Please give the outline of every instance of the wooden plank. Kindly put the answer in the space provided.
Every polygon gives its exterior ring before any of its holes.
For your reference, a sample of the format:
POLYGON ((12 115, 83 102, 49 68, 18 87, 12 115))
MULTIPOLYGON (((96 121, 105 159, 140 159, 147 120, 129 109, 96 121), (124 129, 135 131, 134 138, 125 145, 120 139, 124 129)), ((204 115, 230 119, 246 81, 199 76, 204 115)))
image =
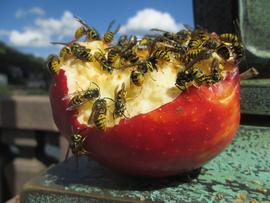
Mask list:
POLYGON ((24 129, 37 130, 52 131, 56 132, 57 130, 53 120, 52 115, 51 108, 48 96, 14 96, 10 97, 0 97, 0 127, 3 128, 24 129))

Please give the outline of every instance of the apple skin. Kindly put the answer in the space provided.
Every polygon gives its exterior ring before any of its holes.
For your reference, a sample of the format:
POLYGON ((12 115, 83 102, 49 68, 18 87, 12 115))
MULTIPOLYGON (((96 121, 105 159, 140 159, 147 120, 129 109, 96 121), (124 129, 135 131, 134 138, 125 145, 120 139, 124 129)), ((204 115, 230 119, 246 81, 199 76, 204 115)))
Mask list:
POLYGON ((69 139, 73 129, 88 137, 84 142, 84 147, 89 153, 89 157, 112 169, 128 175, 147 177, 163 177, 175 175, 190 171, 198 168, 222 152, 231 141, 239 126, 240 118, 240 101, 239 74, 237 68, 232 65, 231 70, 224 80, 211 86, 200 86, 199 88, 191 87, 186 91, 181 94, 173 101, 145 114, 141 114, 128 119, 124 119, 117 125, 112 128, 108 128, 103 131, 80 124, 77 120, 77 110, 69 111, 66 110, 68 104, 68 100, 62 100, 67 94, 67 78, 63 69, 54 77, 50 90, 50 98, 54 120, 62 135, 69 139))

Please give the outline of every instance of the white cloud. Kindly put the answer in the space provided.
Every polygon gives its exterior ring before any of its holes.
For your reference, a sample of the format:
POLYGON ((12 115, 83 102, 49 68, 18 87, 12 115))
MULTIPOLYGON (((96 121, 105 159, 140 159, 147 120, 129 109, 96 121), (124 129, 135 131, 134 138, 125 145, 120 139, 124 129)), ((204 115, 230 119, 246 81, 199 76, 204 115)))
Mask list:
MULTIPOLYGON (((8 31, 6 30, 2 30, 2 34, 9 33, 9 39, 12 44, 16 46, 31 47, 46 47, 50 46, 50 42, 54 39, 60 40, 67 36, 72 36, 75 30, 80 24, 73 18, 73 14, 69 11, 65 11, 60 19, 52 18, 44 19, 46 18, 37 18, 34 22, 34 26, 24 28, 24 31, 12 30, 8 31)), ((1 35, 1 29, 0 32, 1 35)))
POLYGON ((168 13, 166 12, 162 12, 151 8, 147 8, 137 12, 136 15, 128 19, 127 23, 125 25, 121 26, 120 32, 121 34, 125 34, 142 35, 148 32, 152 28, 158 28, 163 30, 175 32, 179 30, 184 28, 182 24, 181 23, 177 23, 173 17, 168 13))
POLYGON ((42 16, 43 14, 44 16, 45 12, 42 8, 38 7, 33 7, 30 9, 30 13, 42 16))
POLYGON ((45 14, 45 12, 42 8, 38 7, 33 7, 31 8, 26 10, 22 9, 18 9, 15 14, 16 19, 17 18, 21 18, 24 17, 28 15, 36 15, 41 16, 45 14))
POLYGON ((17 46, 27 47, 31 46, 32 47, 45 47, 49 45, 50 41, 50 40, 49 36, 43 33, 38 30, 27 30, 23 32, 19 32, 15 30, 12 30, 10 36, 9 41, 10 39, 11 43, 17 46))
POLYGON ((79 23, 74 19, 73 14, 69 11, 65 11, 62 16, 61 19, 56 19, 52 18, 46 19, 40 19, 40 18, 35 20, 35 24, 41 29, 50 34, 52 33, 56 35, 69 36, 73 35, 75 30, 79 25, 79 23))

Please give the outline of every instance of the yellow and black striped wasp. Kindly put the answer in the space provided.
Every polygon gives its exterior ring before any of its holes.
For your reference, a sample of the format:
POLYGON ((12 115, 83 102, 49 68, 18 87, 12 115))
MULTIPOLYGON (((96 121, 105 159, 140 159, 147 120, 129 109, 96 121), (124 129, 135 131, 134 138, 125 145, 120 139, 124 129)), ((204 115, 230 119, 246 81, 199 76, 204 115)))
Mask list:
POLYGON ((120 29, 120 25, 118 25, 118 26, 113 33, 113 31, 111 31, 111 28, 115 22, 115 20, 113 20, 109 25, 106 32, 104 34, 102 40, 103 42, 109 44, 111 42, 112 42, 113 39, 115 35, 119 30, 120 29))
POLYGON ((114 106, 113 117, 116 118, 123 117, 123 115, 126 119, 128 117, 125 114, 126 109, 126 105, 127 99, 126 100, 127 93, 126 86, 125 88, 125 83, 123 82, 121 87, 119 91, 118 89, 118 85, 115 89, 114 96, 115 94, 114 102, 114 106))
POLYGON ((192 67, 192 66, 200 61, 207 59, 211 57, 214 51, 209 49, 203 48, 199 48, 195 49, 189 49, 184 57, 184 61, 186 68, 188 68, 192 67))
POLYGON ((70 99, 69 104, 68 102, 68 106, 66 110, 70 111, 78 108, 87 102, 92 101, 97 98, 100 97, 100 89, 98 85, 94 82, 91 82, 92 85, 92 83, 97 87, 93 88, 92 89, 91 85, 85 90, 75 92, 74 94, 69 95, 65 96, 62 100, 70 99), (71 95, 72 97, 70 100, 71 95))
POLYGON ((64 61, 72 55, 72 53, 70 47, 66 46, 62 47, 64 48, 61 48, 59 55, 61 60, 64 61))
POLYGON ((160 29, 156 28, 152 28, 151 30, 150 28, 150 31, 154 31, 162 33, 162 37, 164 37, 171 40, 177 41, 178 39, 178 35, 176 33, 170 32, 160 29))
POLYGON ((224 33, 219 36, 220 40, 223 40, 221 41, 231 44, 235 44, 233 43, 239 42, 239 38, 237 37, 238 36, 230 33, 224 33))
POLYGON ((69 146, 66 153, 65 158, 66 161, 69 155, 69 151, 71 150, 71 151, 74 156, 76 163, 76 168, 80 167, 79 166, 79 157, 83 156, 88 154, 88 152, 84 147, 83 145, 87 137, 87 136, 82 135, 81 132, 85 129, 79 130, 79 131, 75 133, 73 129, 74 128, 71 128, 72 134, 70 137, 69 142, 69 146))
POLYGON ((195 86, 200 85, 205 81, 205 75, 201 69, 197 67, 192 67, 185 70, 181 71, 180 70, 177 74, 176 80, 175 84, 177 88, 178 88, 182 91, 184 91, 188 88, 189 84, 191 84, 195 86))
POLYGON ((176 33, 177 37, 177 42, 184 46, 188 46, 189 42, 191 39, 192 32, 189 27, 188 29, 186 25, 185 27, 186 28, 179 31, 176 33))
POLYGON ((78 29, 75 33, 75 39, 79 38, 85 35, 86 35, 86 41, 88 42, 96 40, 100 40, 100 36, 96 29, 89 25, 83 20, 80 18, 76 16, 73 17, 83 26, 79 28, 78 29))
POLYGON ((220 63, 215 57, 212 61, 211 66, 211 74, 205 77, 204 81, 208 84, 213 84, 218 82, 222 80, 223 79, 222 76, 221 72, 222 70, 220 67, 220 63))
POLYGON ((92 107, 92 111, 89 118, 88 123, 89 124, 93 124, 100 130, 104 130, 106 129, 107 115, 107 103, 106 99, 108 99, 114 101, 110 98, 107 97, 96 99, 92 107))
POLYGON ((144 81, 144 76, 148 71, 153 72, 154 70, 158 71, 157 64, 159 59, 160 60, 161 60, 169 62, 170 61, 169 52, 166 51, 161 49, 156 49, 154 50, 153 50, 149 57, 145 58, 147 59, 139 60, 138 62, 124 66, 121 68, 124 69, 130 67, 138 67, 131 71, 131 73, 130 78, 134 85, 138 86, 142 86, 142 85, 144 81))
POLYGON ((51 55, 48 56, 47 62, 47 66, 49 70, 52 74, 57 74, 59 72, 60 68, 60 60, 58 56, 56 55, 51 54, 51 55))
POLYGON ((229 46, 231 49, 234 56, 238 63, 240 62, 242 58, 244 58, 245 53, 245 49, 241 36, 239 26, 239 22, 237 21, 235 21, 234 24, 235 29, 237 34, 226 33, 222 34, 219 36, 222 42, 223 42, 230 45, 229 46))
POLYGON ((58 44, 67 46, 70 50, 73 56, 76 58, 85 62, 92 62, 94 58, 92 54, 91 53, 91 49, 87 48, 84 46, 79 44, 72 41, 73 42, 68 43, 58 42, 50 42, 53 44, 58 44))
POLYGON ((105 54, 101 51, 103 50, 98 50, 100 51, 96 51, 94 54, 94 57, 97 62, 102 66, 103 70, 108 71, 110 73, 112 73, 113 69, 112 65, 110 64, 106 58, 105 54))
POLYGON ((115 46, 107 48, 107 60, 110 65, 111 65, 119 59, 119 55, 122 50, 120 46, 115 46))
POLYGON ((122 48, 127 47, 129 43, 129 40, 127 35, 121 35, 120 38, 119 38, 116 46, 118 46, 122 48))

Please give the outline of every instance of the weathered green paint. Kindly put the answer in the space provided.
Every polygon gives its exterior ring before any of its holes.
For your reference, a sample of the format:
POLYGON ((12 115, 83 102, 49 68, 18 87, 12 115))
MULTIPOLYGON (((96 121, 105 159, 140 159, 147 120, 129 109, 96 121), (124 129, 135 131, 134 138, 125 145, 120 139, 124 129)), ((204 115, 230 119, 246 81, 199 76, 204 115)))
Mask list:
POLYGON ((162 202, 170 203, 183 202, 231 202, 241 195, 246 195, 248 203, 253 198, 260 202, 265 202, 270 200, 270 158, 269 154, 270 138, 270 128, 264 127, 241 126, 233 142, 228 146, 226 150, 203 167, 200 176, 190 182, 184 182, 182 177, 175 177, 160 179, 139 179, 121 176, 110 171, 102 167, 93 161, 89 161, 85 158, 80 159, 80 167, 76 171, 74 160, 72 159, 50 168, 40 176, 25 185, 22 195, 21 203, 27 202, 31 203, 40 202, 63 202, 67 203, 82 202, 162 202))
POLYGON ((241 81, 241 113, 251 114, 262 115, 270 115, 270 80, 268 79, 255 79, 253 80, 245 80, 241 81))

